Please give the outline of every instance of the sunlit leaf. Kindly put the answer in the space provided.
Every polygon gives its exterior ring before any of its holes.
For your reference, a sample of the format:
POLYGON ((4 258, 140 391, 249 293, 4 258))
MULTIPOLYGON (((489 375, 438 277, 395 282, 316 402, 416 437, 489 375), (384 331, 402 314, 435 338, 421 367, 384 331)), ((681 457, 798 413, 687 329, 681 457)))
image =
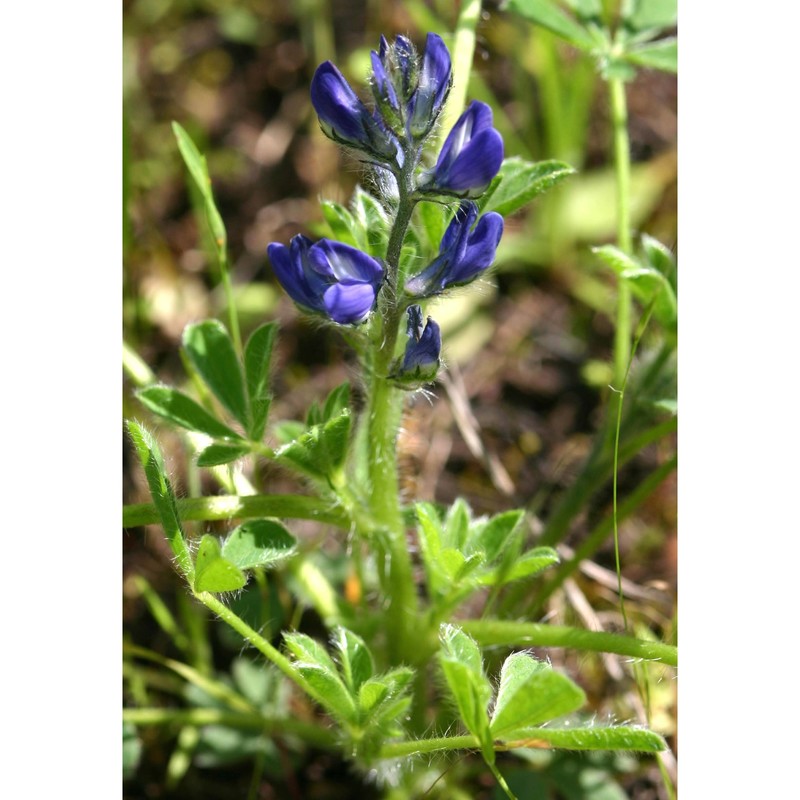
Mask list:
POLYGON ((497 739, 515 738, 516 732, 535 726, 575 711, 583 705, 586 699, 584 692, 566 676, 552 669, 547 663, 539 661, 525 653, 514 653, 506 659, 501 670, 500 685, 491 722, 491 734, 497 739))
POLYGON ((222 592, 233 591, 243 587, 246 583, 246 577, 240 569, 222 556, 219 542, 215 536, 209 535, 204 535, 201 540, 195 561, 195 575, 193 585, 196 592, 222 592))

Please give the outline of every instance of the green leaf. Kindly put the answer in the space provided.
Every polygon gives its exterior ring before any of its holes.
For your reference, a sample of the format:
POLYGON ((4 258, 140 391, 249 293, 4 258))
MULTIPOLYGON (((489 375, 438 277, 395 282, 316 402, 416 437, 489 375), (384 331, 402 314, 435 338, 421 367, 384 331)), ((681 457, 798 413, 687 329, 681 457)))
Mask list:
POLYGON ((630 48, 625 54, 625 59, 630 62, 639 66, 656 69, 666 72, 677 74, 678 67, 677 39, 670 38, 630 48))
POLYGON ((453 625, 443 624, 440 628, 440 643, 439 662, 451 693, 456 702, 460 716, 467 728, 481 743, 483 756, 493 764, 494 758, 487 708, 492 693, 491 686, 484 672, 480 650, 476 642, 459 628, 453 625))
POLYGON ((657 269, 629 256, 614 246, 606 245, 593 250, 597 255, 631 285, 631 289, 638 299, 646 306, 653 302, 655 317, 666 327, 673 330, 677 323, 677 300, 673 286, 665 275, 657 269))
POLYGON ((250 420, 246 429, 249 437, 255 441, 260 441, 263 437, 271 403, 271 395, 269 389, 271 359, 278 331, 278 322, 263 324, 251 334, 245 346, 244 359, 247 394, 250 408, 250 420))
POLYGON ((218 439, 229 439, 240 442, 244 441, 240 435, 219 421, 193 400, 179 391, 165 386, 153 386, 140 390, 136 395, 144 405, 154 413, 165 418, 178 425, 189 430, 201 432, 218 439))
POLYGON ((175 495, 166 473, 162 454, 152 435, 138 423, 129 420, 126 425, 144 469, 152 499, 161 521, 168 542, 182 574, 191 580, 194 573, 194 567, 179 517, 175 495))
POLYGON ((297 540, 279 521, 266 519, 254 519, 239 525, 227 538, 222 547, 222 555, 240 569, 251 569, 257 567, 272 566, 294 554, 297 546, 297 540))
POLYGON ((523 519, 525 514, 524 510, 514 510, 495 515, 477 530, 475 536, 475 543, 485 553, 487 562, 493 562, 501 553, 512 535, 517 529, 523 519))
POLYGON ((199 151, 193 141, 179 123, 173 121, 172 128, 177 140, 179 150, 192 178, 204 199, 206 213, 210 228, 219 252, 223 255, 227 242, 227 236, 222 220, 215 203, 210 179, 205 158, 199 151))
POLYGON ((374 674, 374 664, 372 656, 363 639, 341 626, 337 626, 334 630, 332 640, 334 645, 339 652, 340 672, 350 690, 354 694, 358 693, 361 687, 374 674))
POLYGON ((482 201, 481 208, 482 212, 494 211, 506 217, 516 211, 532 200, 564 179, 576 172, 574 168, 563 162, 553 160, 537 162, 529 162, 516 156, 504 160, 499 172, 482 201))
POLYGON ((554 0, 508 0, 501 8, 516 13, 529 20, 543 27, 581 49, 587 51, 591 51, 595 43, 594 39, 584 27, 563 12, 554 0))
POLYGON ((425 249, 430 257, 439 252, 440 244, 448 222, 452 217, 445 208, 436 203, 428 203, 424 202, 417 204, 417 216, 419 223, 415 228, 424 240, 425 249))
POLYGON ((466 544, 470 526, 471 517, 469 507, 463 498, 458 497, 450 508, 445 519, 442 542, 447 546, 463 552, 466 544))
POLYGON ((326 200, 321 202, 321 208, 323 215, 331 230, 335 239, 351 246, 356 247, 360 245, 357 226, 352 214, 341 204, 331 201, 326 200))
POLYGON ((678 6, 677 0, 625 0, 621 9, 623 22, 628 29, 636 32, 648 30, 660 30, 677 26, 678 6))
POLYGON ((642 245, 645 256, 649 264, 660 272, 672 282, 673 277, 676 269, 676 263, 674 255, 668 247, 656 239, 644 233, 641 238, 642 245))
POLYGON ((350 385, 348 381, 333 389, 327 398, 321 413, 321 422, 327 422, 333 418, 342 414, 348 410, 350 398, 350 385))
POLYGON ((246 444, 215 443, 205 448, 199 455, 197 459, 197 465, 201 467, 211 467, 229 463, 250 453, 250 446, 246 444))
POLYGON ((544 662, 538 661, 526 653, 516 653, 508 657, 502 666, 500 683, 491 724, 491 733, 495 739, 519 738, 519 732, 572 712, 581 707, 587 701, 583 690, 564 675, 554 670, 544 662))
POLYGON ((509 740, 516 747, 532 746, 539 748, 544 743, 551 747, 573 750, 624 750, 655 753, 668 749, 663 738, 655 732, 646 729, 627 726, 609 727, 581 727, 559 729, 548 726, 535 728, 517 739, 509 740))
POLYGON ((142 748, 142 744, 135 726, 128 722, 123 722, 122 766, 123 774, 123 779, 127 780, 134 776, 138 767, 141 756, 142 748))
POLYGON ((248 427, 248 411, 243 378, 240 364, 231 339, 225 327, 217 320, 211 319, 188 325, 183 332, 183 346, 193 364, 216 398, 220 401, 246 430, 248 427))
POLYGON ((283 637, 287 647, 293 654, 298 661, 317 664, 334 673, 338 672, 335 663, 323 645, 306 634, 294 632, 286 632, 283 637))
POLYGON ((315 425, 294 441, 278 449, 275 455, 277 459, 288 462, 303 473, 315 478, 332 479, 340 472, 346 454, 349 437, 351 419, 349 409, 322 425, 315 425))
POLYGON ((363 233, 359 238, 360 248, 372 256, 380 258, 385 256, 389 235, 390 226, 389 219, 382 205, 375 197, 363 190, 360 186, 356 186, 352 201, 353 219, 363 233))
POLYGON ((215 536, 209 535, 204 535, 201 540, 195 562, 195 575, 193 584, 195 592, 227 592, 242 588, 246 583, 246 577, 240 569, 222 556, 219 542, 215 536))
POLYGON ((505 584, 531 576, 559 562, 559 558, 556 551, 548 547, 541 547, 534 549, 519 556, 509 565, 504 565, 479 576, 477 582, 482 585, 493 585, 498 582, 505 584))
POLYGON ((301 421, 293 420, 288 420, 275 423, 272 429, 272 433, 280 444, 285 445, 294 441, 300 437, 306 431, 306 427, 301 421))
POLYGON ((305 634, 293 633, 285 633, 284 638, 286 645, 296 658, 295 666, 306 679, 317 694, 317 700, 336 717, 343 721, 354 722, 357 716, 355 699, 339 675, 334 662, 323 646, 305 634))

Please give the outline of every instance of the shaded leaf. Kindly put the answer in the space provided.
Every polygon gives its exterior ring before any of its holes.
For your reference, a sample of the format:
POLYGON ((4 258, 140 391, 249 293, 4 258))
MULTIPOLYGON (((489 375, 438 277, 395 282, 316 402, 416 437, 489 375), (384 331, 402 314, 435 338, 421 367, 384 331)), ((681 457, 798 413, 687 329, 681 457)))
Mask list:
POLYGON ((245 346, 244 358, 246 386, 250 409, 250 420, 246 429, 249 437, 259 442, 263 437, 271 402, 271 395, 269 389, 270 368, 273 350, 278 331, 278 322, 263 324, 251 334, 245 346))
POLYGON ((244 441, 241 436, 218 420, 193 400, 181 392, 166 386, 153 386, 141 390, 135 395, 143 404, 154 413, 186 429, 204 433, 214 438, 244 441))
POLYGON ((297 546, 297 540, 282 524, 275 520, 263 519, 254 519, 241 524, 228 536, 222 547, 222 555, 242 570, 258 567, 272 566, 294 554, 297 546))
POLYGON ((250 446, 246 444, 238 444, 216 443, 205 448, 199 455, 197 459, 197 465, 201 467, 210 467, 229 463, 250 453, 250 446))
POLYGON ((183 332, 183 346, 192 363, 214 395, 245 429, 249 428, 248 421, 249 417, 243 377, 239 360, 227 330, 218 320, 210 319, 188 325, 183 332))

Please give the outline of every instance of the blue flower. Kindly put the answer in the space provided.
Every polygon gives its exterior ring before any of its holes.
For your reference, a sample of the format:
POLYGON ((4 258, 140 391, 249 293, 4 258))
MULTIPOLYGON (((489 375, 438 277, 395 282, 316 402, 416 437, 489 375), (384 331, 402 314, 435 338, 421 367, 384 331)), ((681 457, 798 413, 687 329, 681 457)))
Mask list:
POLYGON ((299 305, 309 310, 323 313, 339 324, 356 324, 364 321, 373 308, 384 277, 384 269, 379 261, 351 246, 324 238, 315 243, 302 235, 296 235, 287 247, 278 243, 268 245, 268 254, 277 278, 291 298, 299 305))
POLYGON ((503 218, 497 212, 490 212, 482 216, 475 226, 479 211, 475 203, 470 202, 462 205, 450 223, 440 243, 440 252, 436 259, 426 268, 406 281, 405 290, 410 296, 423 298, 438 294, 449 287, 469 283, 492 264, 504 227, 503 218))
POLYGON ((441 337, 439 325, 429 316, 423 327, 421 307, 413 304, 407 310, 408 317, 407 332, 410 340, 406 347, 402 363, 398 363, 390 377, 403 388, 414 389, 432 381, 436 376, 440 365, 441 337))
POLYGON ((503 160, 503 141, 501 135, 492 127, 493 119, 491 107, 479 101, 472 101, 453 127, 444 143, 435 167, 423 174, 419 186, 420 190, 429 193, 449 194, 461 197, 476 197, 483 193, 499 170, 503 160))
POLYGON ((316 69, 310 88, 312 104, 318 116, 322 129, 328 137, 339 143, 365 152, 381 161, 392 162, 397 158, 399 144, 380 119, 371 113, 355 93, 341 73, 331 62, 325 61, 316 69))

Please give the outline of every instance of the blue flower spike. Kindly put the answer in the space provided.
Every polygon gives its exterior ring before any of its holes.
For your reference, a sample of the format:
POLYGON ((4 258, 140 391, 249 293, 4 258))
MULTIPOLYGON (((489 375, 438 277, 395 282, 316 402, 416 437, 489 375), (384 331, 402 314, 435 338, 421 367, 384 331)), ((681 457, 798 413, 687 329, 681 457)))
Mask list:
POLYGON ((484 192, 499 170, 503 160, 504 149, 502 136, 493 126, 493 115, 490 107, 479 101, 472 101, 448 134, 435 166, 423 174, 419 186, 420 190, 427 193, 452 195, 459 197, 478 197, 484 192))
POLYGON ((464 285, 474 280, 492 265, 504 226, 502 215, 490 211, 478 220, 478 208, 473 201, 461 205, 446 230, 441 242, 439 255, 430 265, 406 281, 405 292, 412 297, 423 298, 438 295, 450 287, 464 285))
POLYGON ((402 362, 397 361, 391 379, 402 388, 414 390, 435 379, 440 366, 441 334, 439 326, 430 316, 424 324, 420 305, 412 305, 407 310, 408 319, 407 332, 410 340, 406 347, 402 362))
POLYGON ((280 283, 295 303, 309 311, 323 314, 335 322, 344 325, 354 325, 365 321, 374 307, 378 292, 385 276, 382 263, 352 246, 323 238, 315 243, 303 235, 293 237, 288 247, 278 243, 268 245, 268 254, 274 271, 280 283))
POLYGON ((365 152, 371 157, 384 162, 392 162, 397 158, 398 144, 396 138, 387 129, 380 118, 373 115, 356 94, 339 70, 329 61, 325 61, 316 69, 310 88, 312 104, 318 116, 321 128, 326 135, 337 143, 365 152))

